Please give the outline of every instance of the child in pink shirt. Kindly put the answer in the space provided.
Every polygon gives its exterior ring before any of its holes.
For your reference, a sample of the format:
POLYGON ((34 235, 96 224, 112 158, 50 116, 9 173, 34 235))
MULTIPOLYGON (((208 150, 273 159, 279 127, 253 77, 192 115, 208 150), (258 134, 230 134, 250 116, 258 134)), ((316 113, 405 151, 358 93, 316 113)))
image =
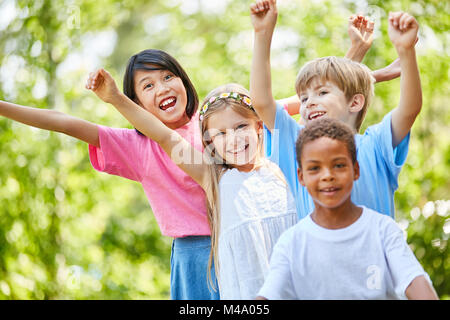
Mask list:
MULTIPOLYGON (((211 290, 207 285, 207 266, 210 248, 210 230, 206 214, 206 202, 204 190, 190 177, 179 168, 156 142, 146 137, 136 130, 128 129, 117 129, 98 126, 99 145, 89 145, 89 154, 91 163, 96 170, 138 181, 143 187, 163 235, 173 237, 171 260, 171 299, 219 299, 218 291, 211 290)), ((174 58, 162 51, 150 49, 142 51, 130 58, 124 78, 124 93, 143 108, 154 115, 166 125, 174 129, 198 150, 202 151, 201 133, 198 123, 198 98, 195 90, 186 73, 174 58)))
MULTIPOLYGON (((192 235, 209 235, 210 231, 205 215, 206 209, 204 190, 175 164, 157 143, 131 129, 116 129, 98 125, 100 148, 89 144, 89 155, 92 166, 99 171, 127 178, 141 183, 153 210, 156 219, 163 235, 175 238, 185 237, 192 235)), ((197 149, 202 151, 197 112, 189 123, 175 130, 197 149)))
MULTIPOLYGON (((219 299, 219 293, 209 288, 207 282, 207 268, 210 249, 210 231, 206 213, 206 201, 204 192, 200 186, 181 170, 173 162, 158 144, 139 133, 137 130, 108 128, 53 110, 27 107, 0 101, 0 115, 22 123, 43 129, 64 133, 88 143, 91 163, 96 170, 124 177, 141 183, 147 196, 163 235, 173 237, 171 260, 171 299, 219 299)), ((197 149, 201 151, 202 145, 198 122, 198 96, 187 74, 175 59, 163 51, 150 49, 142 51, 130 58, 124 78, 124 93, 143 108, 154 115, 167 126, 175 130, 197 149), (161 77, 155 78, 148 77, 156 69, 161 77)), ((213 269, 211 273, 215 282, 215 274, 213 269)))

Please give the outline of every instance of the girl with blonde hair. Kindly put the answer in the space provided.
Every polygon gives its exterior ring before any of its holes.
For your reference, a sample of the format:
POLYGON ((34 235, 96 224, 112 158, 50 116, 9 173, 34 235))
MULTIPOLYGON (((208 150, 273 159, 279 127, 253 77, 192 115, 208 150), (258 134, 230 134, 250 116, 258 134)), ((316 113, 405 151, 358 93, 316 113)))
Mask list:
MULTIPOLYGON (((294 200, 279 167, 263 157, 263 125, 252 106, 248 91, 238 84, 228 84, 215 89, 206 98, 201 107, 199 119, 204 153, 196 149, 177 132, 171 129, 150 113, 146 112, 118 90, 112 77, 105 70, 100 69, 89 77, 87 88, 92 90, 104 101, 113 105, 138 130, 161 146, 174 162, 204 189, 207 196, 208 219, 211 229, 211 249, 208 275, 210 284, 214 286, 210 271, 214 263, 221 299, 253 299, 262 285, 267 272, 272 249, 282 232, 296 223, 297 218, 294 200)), ((156 97, 163 98, 170 93, 165 86, 154 87, 156 97)))

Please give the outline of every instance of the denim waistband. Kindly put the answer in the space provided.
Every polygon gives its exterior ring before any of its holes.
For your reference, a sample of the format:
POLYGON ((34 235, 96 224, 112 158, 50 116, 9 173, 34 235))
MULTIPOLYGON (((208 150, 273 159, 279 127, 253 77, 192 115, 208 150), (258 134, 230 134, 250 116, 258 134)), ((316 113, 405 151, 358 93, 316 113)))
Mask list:
POLYGON ((176 238, 173 240, 172 249, 174 250, 181 249, 199 248, 206 247, 210 247, 211 243, 211 239, 210 236, 188 236, 186 237, 176 238))

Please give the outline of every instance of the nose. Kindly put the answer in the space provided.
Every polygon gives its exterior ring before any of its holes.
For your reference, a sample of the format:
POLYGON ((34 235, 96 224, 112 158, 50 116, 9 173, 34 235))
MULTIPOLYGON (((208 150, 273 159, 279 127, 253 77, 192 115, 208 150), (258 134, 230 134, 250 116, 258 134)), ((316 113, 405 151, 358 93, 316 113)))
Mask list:
POLYGON ((228 148, 234 148, 245 142, 245 136, 244 136, 239 132, 234 131, 236 130, 229 129, 228 131, 227 129, 226 139, 226 143, 228 148))
POLYGON ((167 84, 167 83, 162 82, 158 84, 160 85, 159 86, 158 95, 162 95, 166 94, 169 90, 170 89, 168 85, 167 84))
POLYGON ((323 181, 333 181, 335 179, 333 174, 331 170, 329 168, 325 168, 322 170, 322 174, 321 179, 323 181))
POLYGON ((306 102, 306 108, 310 108, 318 105, 317 104, 315 97, 314 99, 314 97, 309 97, 307 101, 306 102))

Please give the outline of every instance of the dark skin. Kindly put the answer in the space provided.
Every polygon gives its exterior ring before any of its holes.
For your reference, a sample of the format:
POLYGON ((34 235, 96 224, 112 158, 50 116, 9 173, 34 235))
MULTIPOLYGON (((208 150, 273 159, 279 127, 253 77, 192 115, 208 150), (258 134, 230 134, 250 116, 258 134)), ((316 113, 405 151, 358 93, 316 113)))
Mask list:
MULTIPOLYGON (((322 137, 313 141, 306 143, 301 152, 301 168, 298 169, 298 177, 301 184, 307 188, 309 193, 312 197, 315 205, 315 210, 311 213, 311 217, 315 223, 324 228, 331 229, 341 229, 349 226, 359 219, 362 213, 362 209, 351 202, 351 191, 353 186, 353 182, 359 178, 359 167, 358 162, 353 163, 351 157, 350 153, 345 143, 341 141, 331 139, 326 137, 322 137)), ((408 299, 415 300, 435 300, 439 298, 431 284, 426 280, 424 276, 418 276, 410 283, 405 292, 408 299)), ((266 300, 265 297, 258 296, 256 300, 266 300)))
POLYGON ((348 150, 343 142, 324 137, 303 145, 302 156, 302 167, 298 169, 298 175, 300 183, 307 188, 314 201, 315 209, 310 217, 319 225, 328 229, 337 229, 344 228, 350 225, 358 219, 362 212, 361 208, 352 203, 351 198, 351 193, 353 184, 359 177, 359 166, 357 162, 353 164, 348 150))

